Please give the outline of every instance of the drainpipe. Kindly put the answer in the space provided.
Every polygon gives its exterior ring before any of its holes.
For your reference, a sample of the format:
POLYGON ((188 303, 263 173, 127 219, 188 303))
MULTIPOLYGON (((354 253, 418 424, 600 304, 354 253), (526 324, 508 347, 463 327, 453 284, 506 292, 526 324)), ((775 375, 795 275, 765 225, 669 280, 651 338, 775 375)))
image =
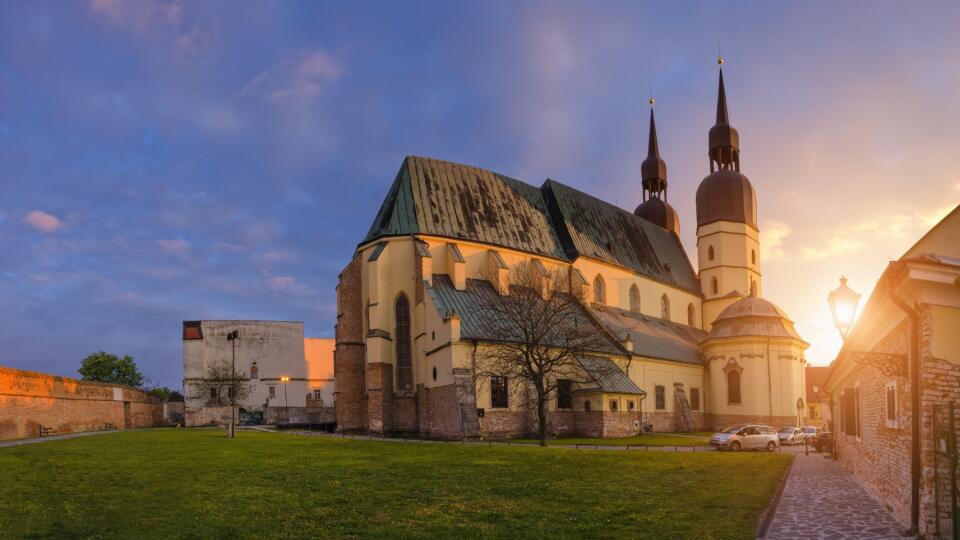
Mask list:
POLYGON ((915 535, 919 529, 921 459, 920 424, 921 420, 920 401, 920 366, 919 343, 919 306, 912 308, 902 299, 897 295, 894 286, 892 279, 888 283, 890 297, 893 303, 906 313, 910 322, 910 347, 909 358, 911 402, 911 526, 910 532, 915 535))

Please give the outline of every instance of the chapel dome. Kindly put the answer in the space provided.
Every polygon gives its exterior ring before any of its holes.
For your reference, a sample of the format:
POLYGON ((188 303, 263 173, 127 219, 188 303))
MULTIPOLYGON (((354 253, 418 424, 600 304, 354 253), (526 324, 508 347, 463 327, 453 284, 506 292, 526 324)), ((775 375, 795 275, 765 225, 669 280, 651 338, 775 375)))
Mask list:
POLYGON ((678 215, 674 208, 668 203, 656 197, 647 200, 640 204, 634 211, 634 215, 663 228, 679 236, 680 232, 679 219, 678 215))
POLYGON ((768 300, 755 296, 748 296, 737 301, 727 307, 718 315, 713 324, 707 340, 723 338, 743 337, 747 336, 791 338, 803 341, 795 329, 793 323, 784 311, 768 300))
POLYGON ((748 178, 740 172, 728 169, 713 172, 704 178, 697 190, 696 197, 697 225, 702 226, 717 221, 728 221, 747 224, 757 229, 757 212, 756 193, 748 178))

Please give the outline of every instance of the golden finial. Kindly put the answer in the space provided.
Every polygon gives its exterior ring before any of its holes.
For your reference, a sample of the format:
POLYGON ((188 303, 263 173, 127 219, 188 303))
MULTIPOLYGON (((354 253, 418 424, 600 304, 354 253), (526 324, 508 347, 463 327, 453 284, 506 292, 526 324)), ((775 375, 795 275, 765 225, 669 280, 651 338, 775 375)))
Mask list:
POLYGON ((649 98, 648 102, 651 107, 655 104, 655 100, 652 94, 651 95, 649 98))
POLYGON ((723 55, 718 55, 717 60, 718 65, 722 65, 721 66, 724 64, 724 60, 722 56, 723 55))

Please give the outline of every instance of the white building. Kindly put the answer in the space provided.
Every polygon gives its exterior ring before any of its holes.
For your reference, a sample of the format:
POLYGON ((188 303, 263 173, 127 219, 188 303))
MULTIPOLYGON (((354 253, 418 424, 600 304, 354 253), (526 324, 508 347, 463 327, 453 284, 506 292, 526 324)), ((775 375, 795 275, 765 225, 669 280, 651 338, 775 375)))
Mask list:
POLYGON ((245 423, 271 423, 284 422, 299 423, 332 421, 333 393, 333 339, 304 338, 303 322, 257 321, 183 321, 183 363, 185 402, 185 423, 189 426, 225 423, 230 417, 229 396, 202 383, 216 366, 223 365, 229 373, 231 364, 253 389, 240 404, 240 422, 245 423), (227 338, 233 331, 238 333, 234 341, 227 338))

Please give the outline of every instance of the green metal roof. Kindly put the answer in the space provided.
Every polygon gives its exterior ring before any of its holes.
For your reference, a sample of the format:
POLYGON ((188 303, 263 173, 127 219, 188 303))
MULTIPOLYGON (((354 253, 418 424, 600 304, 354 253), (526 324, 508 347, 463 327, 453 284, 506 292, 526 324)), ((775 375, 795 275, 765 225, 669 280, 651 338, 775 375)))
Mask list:
POLYGON ((362 245, 384 237, 422 234, 481 243, 568 261, 584 256, 614 264, 699 295, 700 289, 696 275, 678 238, 673 234, 622 209, 555 181, 547 180, 540 189, 518 180, 476 167, 427 158, 410 156, 405 159, 362 245))

